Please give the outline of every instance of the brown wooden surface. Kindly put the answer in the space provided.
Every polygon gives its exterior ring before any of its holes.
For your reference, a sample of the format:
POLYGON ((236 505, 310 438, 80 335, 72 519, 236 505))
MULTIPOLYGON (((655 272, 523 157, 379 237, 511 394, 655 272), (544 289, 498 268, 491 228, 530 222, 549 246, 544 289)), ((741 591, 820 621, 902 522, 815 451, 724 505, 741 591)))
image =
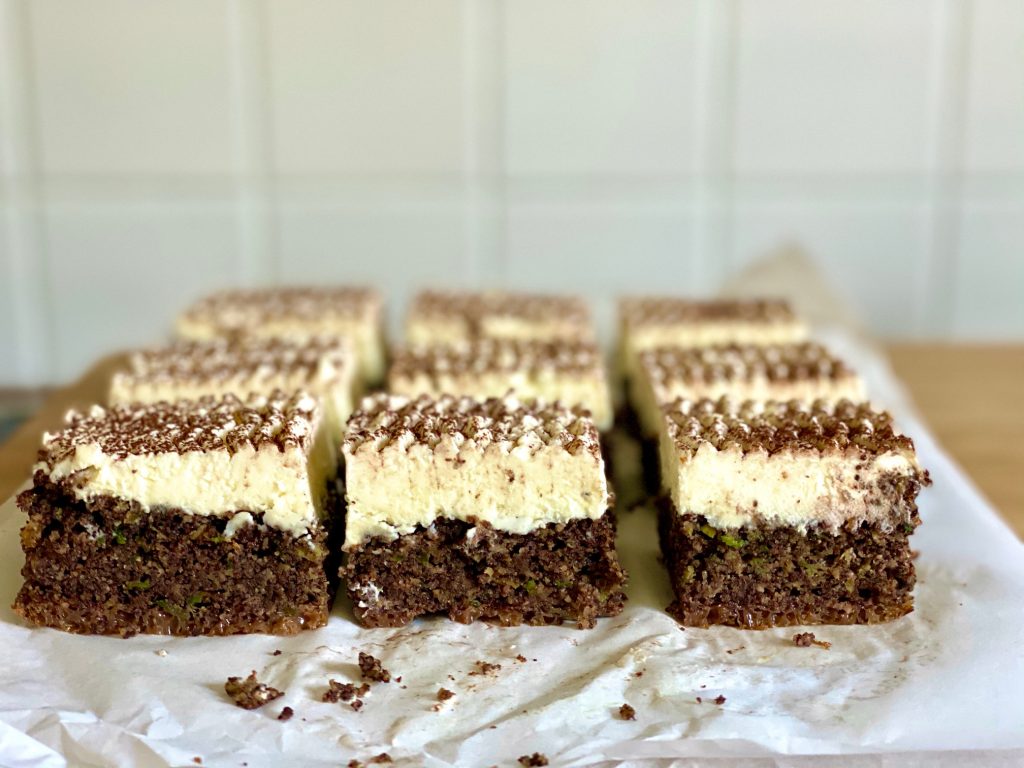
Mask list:
MULTIPOLYGON (((913 396, 920 411, 941 444, 969 474, 1019 535, 1024 539, 1024 410, 1019 399, 1024 387, 1024 345, 991 346, 936 344, 899 344, 888 347, 894 368, 913 396)), ((77 382, 53 393, 33 418, 24 424, 0 448, 0 500, 8 497, 26 480, 44 430, 56 430, 69 407, 84 407, 103 399, 110 373, 118 362, 118 357, 103 360, 77 382)))

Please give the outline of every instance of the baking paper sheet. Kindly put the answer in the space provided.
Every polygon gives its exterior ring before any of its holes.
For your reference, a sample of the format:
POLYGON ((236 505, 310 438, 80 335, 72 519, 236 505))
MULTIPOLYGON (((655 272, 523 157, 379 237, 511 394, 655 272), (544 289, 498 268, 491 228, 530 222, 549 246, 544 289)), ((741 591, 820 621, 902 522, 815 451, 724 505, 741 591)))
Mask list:
POLYGON ((0 511, 0 764, 7 766, 160 766, 201 764, 208 766, 338 766, 386 752, 400 765, 516 765, 518 756, 541 751, 553 765, 744 765, 1024 765, 1024 549, 914 417, 883 361, 852 335, 837 330, 825 339, 868 377, 872 399, 893 409, 936 482, 921 495, 922 524, 912 541, 920 551, 915 613, 885 626, 812 628, 832 649, 794 647, 794 628, 755 632, 724 628, 683 630, 662 611, 670 599, 669 584, 659 563, 653 511, 645 507, 620 511, 620 553, 631 575, 628 607, 619 618, 600 620, 596 629, 465 626, 438 619, 421 620, 403 629, 365 630, 354 625, 348 605, 339 601, 327 628, 293 637, 170 638, 141 636, 130 639, 74 636, 26 626, 9 609, 19 585, 21 514, 9 500, 0 511), (319 701, 329 678, 358 682, 357 653, 372 652, 401 682, 374 685, 362 711, 319 701), (239 710, 224 696, 224 680, 253 671, 287 695, 256 711, 239 710), (502 665, 493 675, 472 675, 477 660, 502 665), (618 719, 618 709, 626 701, 637 710, 634 723, 618 719), (434 711, 439 687, 455 690, 457 696, 434 711), (289 723, 275 719, 285 704, 296 712, 289 723))

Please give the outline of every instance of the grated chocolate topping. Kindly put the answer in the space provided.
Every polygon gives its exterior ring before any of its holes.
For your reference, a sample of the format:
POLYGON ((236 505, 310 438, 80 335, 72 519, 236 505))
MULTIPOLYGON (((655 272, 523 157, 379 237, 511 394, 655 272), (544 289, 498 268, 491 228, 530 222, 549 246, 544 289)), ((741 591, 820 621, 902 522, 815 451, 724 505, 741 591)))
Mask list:
POLYGON ((720 399, 677 400, 662 407, 667 419, 669 433, 681 455, 693 455, 702 445, 710 445, 720 451, 740 449, 744 454, 761 450, 771 454, 787 451, 808 451, 820 453, 840 453, 853 448, 867 455, 878 455, 892 451, 914 453, 914 444, 910 438, 895 431, 889 412, 873 410, 869 404, 841 400, 833 404, 823 400, 808 404, 802 401, 776 402, 747 401, 738 403, 724 396, 720 399))
POLYGON ((735 299, 698 300, 677 297, 661 297, 649 296, 625 298, 620 301, 619 312, 622 323, 625 327, 706 323, 711 322, 750 322, 770 324, 796 322, 796 317, 790 305, 785 300, 768 298, 743 300, 735 299))
POLYGON ((277 391, 268 397, 244 401, 233 395, 167 403, 118 405, 106 409, 95 405, 88 413, 72 412, 68 414, 66 428, 55 434, 45 434, 38 460, 51 469, 63 460, 72 457, 79 447, 96 445, 107 455, 119 458, 134 455, 222 451, 234 453, 246 448, 276 447, 280 450, 296 447, 307 448, 313 439, 317 405, 314 399, 304 394, 290 395, 277 391))
POLYGON ((468 292, 428 291, 421 291, 413 300, 409 313, 409 322, 414 324, 417 320, 429 318, 441 318, 458 319, 464 323, 471 335, 479 335, 485 320, 498 317, 508 317, 534 322, 561 321, 589 328, 591 321, 589 308, 581 298, 575 296, 530 294, 498 291, 468 292))
POLYGON ((350 348, 347 340, 339 337, 314 338, 300 342, 274 338, 217 339, 209 341, 181 341, 165 347, 139 350, 130 355, 129 370, 115 374, 120 383, 130 385, 140 382, 186 382, 242 379, 257 382, 284 373, 312 381, 326 363, 341 371, 350 363, 350 348))
POLYGON ((254 325, 270 320, 317 321, 325 317, 358 318, 380 311, 381 301, 379 294, 371 288, 350 286, 318 287, 293 286, 267 289, 234 289, 212 294, 196 302, 183 313, 182 319, 211 325, 217 332, 225 334, 244 334, 254 325))
POLYGON ((836 380, 853 378, 856 374, 843 361, 829 353, 825 347, 815 342, 772 345, 722 345, 703 347, 662 347, 640 352, 639 357, 642 366, 653 382, 703 382, 748 381, 761 377, 773 382, 790 382, 812 380, 836 380))
POLYGON ((424 396, 413 399, 379 394, 366 398, 350 419, 344 446, 346 454, 369 448, 378 452, 390 446, 405 450, 412 444, 426 445, 436 451, 441 445, 458 445, 471 440, 480 451, 493 444, 502 444, 507 450, 523 446, 533 452, 542 448, 560 446, 573 455, 583 451, 600 457, 600 444, 597 429, 586 411, 530 400, 520 400, 511 397, 482 400, 445 395, 436 399, 424 396))
POLYGON ((470 374, 527 372, 538 373, 543 371, 574 375, 603 376, 603 363, 601 353, 596 344, 584 341, 545 341, 510 339, 480 338, 456 345, 400 348, 395 352, 389 374, 392 381, 426 375, 435 379, 446 376, 470 374))

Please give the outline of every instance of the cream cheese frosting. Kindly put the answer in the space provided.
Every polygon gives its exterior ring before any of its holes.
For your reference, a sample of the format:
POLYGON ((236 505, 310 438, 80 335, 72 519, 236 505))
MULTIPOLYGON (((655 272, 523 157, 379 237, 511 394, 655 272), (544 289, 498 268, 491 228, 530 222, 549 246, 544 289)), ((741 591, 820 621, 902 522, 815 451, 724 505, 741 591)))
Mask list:
POLYGON ((77 498, 86 501, 99 496, 110 496, 138 503, 144 512, 159 507, 176 507, 190 514, 225 517, 242 511, 261 514, 263 524, 300 536, 325 517, 326 488, 336 470, 315 400, 306 394, 289 398, 261 399, 244 402, 233 396, 169 403, 94 408, 87 414, 71 413, 66 430, 44 436, 41 461, 34 467, 55 482, 66 483, 77 498))
POLYGON ((344 447, 347 505, 345 549, 356 547, 373 538, 391 540, 441 518, 485 522, 504 532, 523 534, 546 525, 581 518, 597 519, 607 512, 610 500, 596 428, 590 418, 561 407, 510 398, 481 401, 446 396, 438 399, 379 396, 368 399, 352 418, 344 447))

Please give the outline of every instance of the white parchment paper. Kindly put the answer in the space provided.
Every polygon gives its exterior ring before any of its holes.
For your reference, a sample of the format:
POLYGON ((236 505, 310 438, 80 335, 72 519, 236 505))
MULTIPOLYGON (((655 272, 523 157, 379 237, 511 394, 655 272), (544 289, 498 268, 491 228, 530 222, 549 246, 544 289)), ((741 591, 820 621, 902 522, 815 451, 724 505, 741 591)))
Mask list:
MULTIPOLYGON (((725 628, 683 630, 661 610, 671 600, 667 580, 659 563, 653 511, 644 507, 620 512, 620 553, 631 575, 628 607, 620 617, 601 620, 595 629, 467 626, 430 618, 397 630, 364 630, 353 624, 347 604, 337 604, 328 627, 296 637, 169 638, 140 636, 127 640, 69 635, 26 626, 9 610, 19 584, 21 514, 9 500, 0 510, 0 760, 3 766, 190 766, 198 756, 206 766, 338 766, 386 752, 400 765, 515 766, 520 755, 541 751, 553 765, 625 764, 630 765, 1024 765, 1024 548, 913 416, 884 362, 851 334, 834 332, 826 339, 868 377, 872 399, 893 409, 936 481, 921 497, 922 524, 912 541, 920 551, 915 612, 881 627, 813 627, 818 638, 832 642, 831 650, 793 646, 794 628, 753 632, 725 628), (358 682, 357 651, 373 652, 401 682, 374 685, 362 711, 319 701, 329 678, 358 682), (239 710, 224 696, 224 679, 252 671, 287 694, 258 711, 239 710), (471 675, 478 660, 502 665, 493 675, 471 675), (442 685, 457 694, 435 712, 436 692, 442 685), (627 701, 637 710, 635 722, 621 721, 616 712, 627 701), (285 704, 296 712, 289 723, 275 719, 285 704)), ((628 475, 630 445, 620 445, 619 465, 628 475)))

